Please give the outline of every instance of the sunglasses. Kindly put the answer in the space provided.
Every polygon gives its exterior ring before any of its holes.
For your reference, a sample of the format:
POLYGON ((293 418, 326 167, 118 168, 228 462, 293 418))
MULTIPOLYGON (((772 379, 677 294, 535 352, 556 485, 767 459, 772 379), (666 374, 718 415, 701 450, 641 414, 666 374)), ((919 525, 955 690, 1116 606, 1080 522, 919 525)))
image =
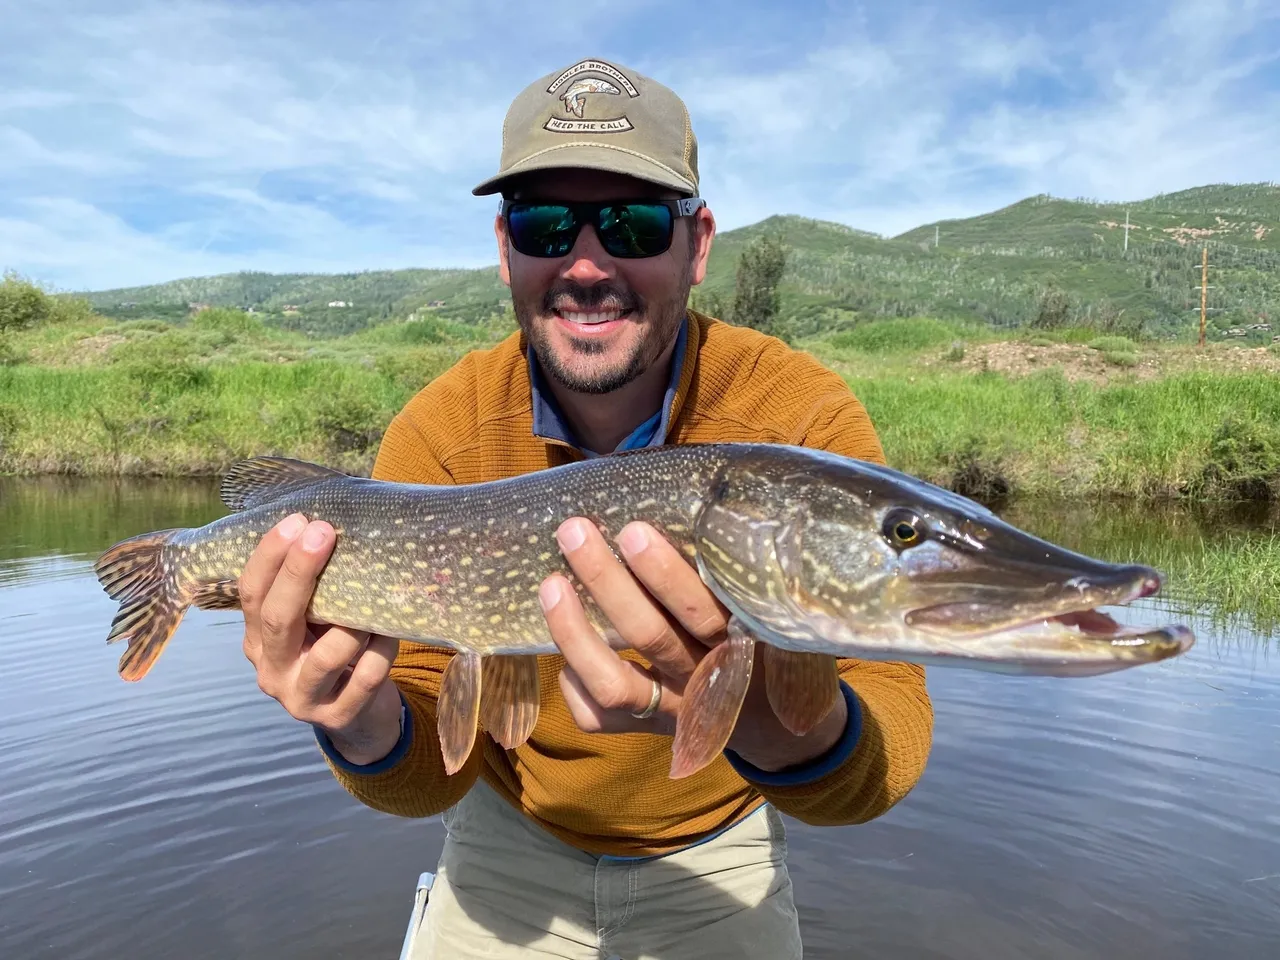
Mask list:
POLYGON ((629 259, 653 257, 666 252, 671 245, 676 218, 691 215, 706 204, 705 200, 695 197, 675 200, 562 203, 503 200, 500 210, 514 249, 527 256, 542 258, 562 258, 572 249, 583 226, 588 223, 592 225, 603 247, 610 256, 629 259))

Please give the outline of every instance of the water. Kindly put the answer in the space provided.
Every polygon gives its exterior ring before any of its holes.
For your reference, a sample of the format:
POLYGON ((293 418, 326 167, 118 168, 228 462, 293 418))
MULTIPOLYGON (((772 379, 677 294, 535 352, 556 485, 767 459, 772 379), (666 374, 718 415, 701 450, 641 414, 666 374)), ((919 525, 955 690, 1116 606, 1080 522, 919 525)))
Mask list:
MULTIPOLYGON (((191 611, 160 668, 136 687, 116 678, 117 649, 101 642, 115 609, 90 573, 91 560, 106 544, 144 530, 206 522, 223 512, 208 484, 0 481, 0 956, 7 958, 393 958, 398 952, 417 875, 434 867, 444 833, 437 819, 409 821, 374 813, 343 793, 324 766, 310 733, 259 692, 240 648, 239 614, 191 611)), ((1268 631, 1192 621, 1201 640, 1187 658, 1171 663, 1088 680, 1020 679, 934 668, 929 681, 937 716, 934 752, 922 783, 898 808, 868 826, 816 829, 789 821, 792 869, 808 957, 956 958, 1270 958, 1280 934, 1280 651, 1268 631)), ((1016 522, 1089 549, 1111 549, 1097 537, 1158 538, 1180 529, 1223 531, 1229 521, 1080 507, 1014 511, 1016 522)), ((1251 525, 1275 529, 1275 519, 1252 517, 1251 525)), ((1162 617, 1148 606, 1127 619, 1162 617)))

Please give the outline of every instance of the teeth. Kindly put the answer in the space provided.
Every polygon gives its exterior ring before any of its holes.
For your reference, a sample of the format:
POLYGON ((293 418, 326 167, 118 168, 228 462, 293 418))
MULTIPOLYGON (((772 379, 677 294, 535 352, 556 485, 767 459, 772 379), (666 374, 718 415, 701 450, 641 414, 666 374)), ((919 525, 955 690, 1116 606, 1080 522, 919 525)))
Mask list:
POLYGON ((586 313, 582 312, 564 312, 560 315, 572 322, 587 325, 595 324, 617 320, 621 317, 622 311, 616 311, 586 313))

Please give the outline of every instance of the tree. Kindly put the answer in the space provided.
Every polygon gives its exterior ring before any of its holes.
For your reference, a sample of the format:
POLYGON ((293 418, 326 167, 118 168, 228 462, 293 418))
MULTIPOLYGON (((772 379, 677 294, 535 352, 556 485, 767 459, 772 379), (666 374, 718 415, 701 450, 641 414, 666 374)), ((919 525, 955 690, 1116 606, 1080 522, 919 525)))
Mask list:
POLYGON ((47 320, 52 312, 50 300, 43 290, 13 273, 7 273, 0 285, 0 330, 16 330, 34 326, 47 320))
POLYGON ((735 295, 732 310, 732 320, 734 324, 750 327, 770 335, 783 336, 783 322, 779 319, 780 299, 778 285, 785 270, 787 253, 780 237, 774 234, 767 234, 754 239, 741 254, 737 267, 735 295))

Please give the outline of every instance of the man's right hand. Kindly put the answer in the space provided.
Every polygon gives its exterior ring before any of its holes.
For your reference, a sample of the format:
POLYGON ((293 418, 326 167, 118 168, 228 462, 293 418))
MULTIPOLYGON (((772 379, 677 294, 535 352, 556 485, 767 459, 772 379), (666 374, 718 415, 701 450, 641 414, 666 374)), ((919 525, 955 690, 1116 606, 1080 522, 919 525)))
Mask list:
POLYGON ((322 521, 308 522, 300 513, 284 519, 260 540, 239 578, 239 591, 245 620, 244 653, 256 669, 259 688, 277 701, 296 719, 320 727, 347 761, 362 765, 384 758, 394 747, 400 736, 400 695, 389 673, 399 647, 396 639, 322 625, 311 630, 305 617, 317 580, 337 542, 332 526, 322 521))

